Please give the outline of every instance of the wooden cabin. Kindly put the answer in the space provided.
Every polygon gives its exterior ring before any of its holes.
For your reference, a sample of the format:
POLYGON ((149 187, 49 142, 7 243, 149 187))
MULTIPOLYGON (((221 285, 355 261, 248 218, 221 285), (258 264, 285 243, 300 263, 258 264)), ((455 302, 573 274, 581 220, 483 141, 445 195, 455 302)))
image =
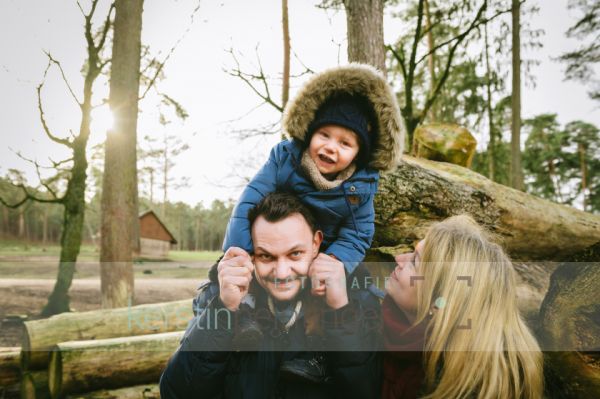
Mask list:
POLYGON ((144 257, 161 258, 166 258, 171 247, 178 242, 168 229, 159 218, 152 210, 150 210, 143 213, 139 216, 140 230, 140 256, 144 257))

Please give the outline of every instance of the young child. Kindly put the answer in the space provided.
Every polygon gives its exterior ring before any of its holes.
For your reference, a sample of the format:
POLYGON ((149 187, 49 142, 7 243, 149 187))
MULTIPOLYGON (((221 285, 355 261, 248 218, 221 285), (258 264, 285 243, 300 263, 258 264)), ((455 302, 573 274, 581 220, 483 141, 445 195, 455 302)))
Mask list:
MULTIPOLYGON (((287 104, 282 124, 284 132, 292 140, 283 140, 272 149, 268 160, 243 191, 230 219, 223 244, 223 252, 233 246, 242 248, 252 255, 253 247, 247 214, 265 195, 276 190, 285 190, 293 193, 314 210, 324 235, 321 252, 342 261, 349 276, 364 258, 366 250, 370 247, 374 232, 374 209, 373 200, 377 190, 379 171, 390 170, 397 165, 404 147, 405 131, 394 92, 380 72, 367 65, 351 64, 347 66, 330 69, 314 76, 303 86, 297 96, 287 104)), ((248 293, 240 307, 253 307, 253 297, 248 293)), ((216 270, 212 270, 211 276, 216 279, 216 270)))
POLYGON ((377 70, 367 65, 351 64, 349 66, 334 68, 316 75, 303 86, 296 98, 287 104, 283 120, 283 131, 293 139, 282 141, 272 149, 268 160, 244 190, 234 210, 228 225, 223 245, 224 251, 233 246, 239 247, 252 254, 253 250, 247 212, 267 194, 276 190, 286 190, 295 194, 314 209, 325 237, 320 251, 345 263, 346 272, 350 275, 364 258, 366 250, 370 247, 374 232, 374 212, 373 199, 378 187, 379 171, 390 170, 398 164, 404 145, 405 131, 394 92, 377 70))

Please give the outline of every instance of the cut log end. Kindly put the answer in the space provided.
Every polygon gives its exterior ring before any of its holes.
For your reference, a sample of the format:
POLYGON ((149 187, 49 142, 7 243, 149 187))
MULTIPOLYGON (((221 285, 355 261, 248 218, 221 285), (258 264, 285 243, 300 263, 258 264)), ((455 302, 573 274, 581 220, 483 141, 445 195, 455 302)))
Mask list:
POLYGON ((50 394, 52 398, 57 398, 62 396, 62 359, 60 351, 57 349, 51 353, 50 357, 50 361, 48 371, 48 386, 50 394))

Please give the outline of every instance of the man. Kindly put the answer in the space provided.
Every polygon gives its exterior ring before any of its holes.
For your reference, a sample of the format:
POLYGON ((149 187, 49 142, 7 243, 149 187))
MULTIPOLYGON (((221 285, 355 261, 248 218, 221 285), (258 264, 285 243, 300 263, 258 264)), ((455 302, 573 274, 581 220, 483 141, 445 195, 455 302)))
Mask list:
POLYGON ((347 285, 343 264, 331 257, 318 254, 322 236, 310 211, 297 197, 283 193, 273 193, 266 196, 248 215, 255 252, 251 256, 239 248, 230 248, 219 262, 217 280, 207 287, 196 301, 196 316, 189 325, 179 348, 170 360, 159 382, 162 399, 230 397, 264 398, 321 397, 368 398, 378 396, 380 382, 376 355, 379 321, 379 301, 367 290, 347 285), (249 290, 254 294, 255 304, 252 314, 260 327, 259 351, 233 351, 236 327, 244 312, 240 304, 249 290), (326 378, 315 378, 303 365, 315 356, 317 352, 328 369, 326 378), (319 302, 316 333, 307 333, 311 310, 308 304, 319 302), (215 294, 205 301, 207 291, 215 294))

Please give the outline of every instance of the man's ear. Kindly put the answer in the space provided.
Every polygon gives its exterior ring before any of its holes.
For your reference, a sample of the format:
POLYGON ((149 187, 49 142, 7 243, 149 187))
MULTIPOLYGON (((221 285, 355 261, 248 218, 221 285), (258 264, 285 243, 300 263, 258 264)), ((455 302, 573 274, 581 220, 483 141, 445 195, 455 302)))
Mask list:
POLYGON ((317 256, 319 252, 320 246, 323 240, 323 234, 321 230, 317 230, 314 234, 313 241, 313 257, 317 256))

